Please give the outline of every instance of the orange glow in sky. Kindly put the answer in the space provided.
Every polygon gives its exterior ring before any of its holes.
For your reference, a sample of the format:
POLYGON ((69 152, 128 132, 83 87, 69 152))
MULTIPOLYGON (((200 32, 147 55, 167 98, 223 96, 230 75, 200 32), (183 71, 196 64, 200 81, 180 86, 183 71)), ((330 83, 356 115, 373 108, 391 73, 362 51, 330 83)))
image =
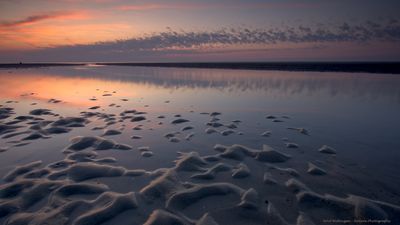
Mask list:
POLYGON ((20 20, 4 22, 0 26, 0 47, 6 49, 28 49, 66 45, 87 44, 103 41, 111 41, 118 38, 131 36, 135 34, 133 27, 130 23, 116 22, 98 21, 98 15, 85 11, 58 11, 56 12, 33 16, 20 20))
POLYGON ((328 1, 227 0, 204 1, 186 0, 172 0, 168 1, 152 0, 141 1, 132 0, 33 0, 31 1, 0 1, 0 62, 51 62, 140 61, 144 62, 153 61, 163 62, 168 61, 194 61, 198 60, 215 61, 259 61, 278 60, 301 61, 306 60, 302 55, 311 55, 307 60, 326 60, 340 61, 345 58, 352 60, 376 60, 380 61, 400 59, 399 47, 400 18, 397 10, 400 6, 399 1, 390 0, 380 3, 374 0, 328 1), (390 47, 380 49, 382 45, 390 47), (350 50, 359 50, 347 54, 350 50))

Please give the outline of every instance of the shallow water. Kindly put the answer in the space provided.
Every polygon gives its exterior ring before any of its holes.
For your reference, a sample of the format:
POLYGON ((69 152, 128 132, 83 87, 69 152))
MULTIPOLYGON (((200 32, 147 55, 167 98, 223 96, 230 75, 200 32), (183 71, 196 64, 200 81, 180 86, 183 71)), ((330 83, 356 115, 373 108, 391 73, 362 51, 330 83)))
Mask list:
MULTIPOLYGON (((146 120, 138 122, 123 121, 110 125, 107 129, 121 130, 122 134, 103 137, 132 146, 133 151, 98 150, 99 157, 114 157, 118 161, 114 164, 129 169, 144 169, 150 171, 160 168, 172 168, 178 152, 196 151, 202 156, 218 153, 212 148, 217 144, 230 145, 239 144, 258 150, 265 144, 292 156, 291 160, 278 166, 296 169, 300 174, 300 180, 319 194, 327 193, 342 197, 351 194, 400 206, 400 175, 397 170, 400 157, 400 76, 396 75, 349 73, 260 71, 207 69, 159 68, 104 66, 83 66, 78 67, 56 67, 10 70, 0 70, 0 106, 14 108, 15 114, 3 120, 4 123, 12 121, 15 116, 28 115, 32 109, 44 108, 63 116, 79 116, 82 111, 106 113, 118 115, 123 111, 132 109, 145 112, 146 120), (211 117, 204 113, 220 112, 219 122, 225 125, 235 124, 234 133, 225 136, 218 133, 208 134, 204 132, 211 117), (317 163, 329 172, 326 176, 312 176, 306 172, 308 162, 317 163), (336 148, 337 154, 333 156, 317 152, 323 144, 336 148), (142 157, 137 147, 148 146, 154 155, 150 157, 142 157), (177 136, 181 141, 175 143, 163 136, 167 133, 181 131, 177 136), (183 118, 190 121, 180 124, 170 124, 176 118, 183 118), (304 128, 308 131, 307 135, 286 128, 304 128), (288 142, 297 144, 299 148, 286 148, 288 142), (266 115, 273 115, 282 122, 274 122, 266 115), (188 141, 184 137, 192 131, 195 135, 188 141), (270 137, 260 136, 265 131, 271 131, 270 137), (132 130, 139 124, 143 124, 142 130, 132 130), (182 127, 193 126, 192 130, 182 131, 182 127), (131 135, 140 135, 142 139, 131 139, 131 135), (58 103, 49 102, 50 98, 62 101, 58 103), (98 109, 87 108, 100 105, 98 109), (234 119, 242 122, 233 123, 234 119), (161 114, 166 118, 158 118, 161 114)), ((0 146, 7 150, 0 153, 0 176, 4 176, 16 166, 39 160, 45 165, 65 158, 63 151, 70 143, 70 139, 77 136, 101 136, 104 130, 91 130, 97 126, 103 126, 105 122, 92 116, 89 123, 63 134, 50 134, 48 138, 29 141, 19 141, 28 134, 23 134, 8 138, 0 137, 0 146), (23 146, 13 146, 20 143, 30 143, 23 146)), ((286 211, 288 195, 278 188, 266 189, 256 181, 262 179, 265 164, 257 164, 244 159, 251 171, 251 178, 233 180, 229 177, 217 175, 216 181, 232 183, 244 189, 255 188, 262 199, 270 199, 286 220, 292 222, 296 220, 298 208, 296 204, 286 211), (265 190, 277 193, 277 197, 270 196, 265 190)), ((110 178, 98 178, 108 184, 113 192, 123 193, 140 190, 147 181, 132 184, 128 178, 115 181, 106 181, 110 178)), ((188 207, 184 214, 190 218, 199 219, 204 212, 213 212, 211 200, 204 201, 207 211, 197 211, 195 206, 188 207)), ((125 212, 109 221, 125 221, 130 212, 125 212)), ((213 216, 217 222, 224 221, 223 212, 213 216)), ((43 119, 54 121, 58 116, 44 114, 43 119)), ((23 121, 16 124, 24 126, 16 131, 26 130, 27 124, 23 121)), ((318 225, 317 217, 310 212, 310 216, 318 225)), ((288 178, 279 178, 278 182, 284 183, 288 178)), ((225 208, 232 200, 228 196, 225 208)), ((221 131, 229 128, 214 128, 221 131)))

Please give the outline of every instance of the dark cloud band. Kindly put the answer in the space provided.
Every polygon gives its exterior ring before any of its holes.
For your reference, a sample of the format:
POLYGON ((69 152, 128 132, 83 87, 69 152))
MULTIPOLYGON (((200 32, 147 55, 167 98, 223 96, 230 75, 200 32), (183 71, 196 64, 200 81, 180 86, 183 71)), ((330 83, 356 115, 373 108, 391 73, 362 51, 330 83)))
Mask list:
POLYGON ((359 24, 350 24, 346 23, 328 26, 326 25, 304 26, 291 27, 287 26, 278 28, 269 28, 261 29, 240 27, 238 28, 225 28, 213 31, 200 31, 196 32, 176 31, 169 29, 167 31, 154 34, 143 37, 107 42, 103 42, 87 45, 66 46, 62 48, 80 48, 115 51, 162 51, 163 49, 180 48, 200 48, 212 45, 272 45, 280 43, 320 43, 343 42, 354 42, 363 43, 373 41, 395 42, 400 41, 400 23, 396 20, 391 20, 384 23, 378 23, 369 21, 359 24))

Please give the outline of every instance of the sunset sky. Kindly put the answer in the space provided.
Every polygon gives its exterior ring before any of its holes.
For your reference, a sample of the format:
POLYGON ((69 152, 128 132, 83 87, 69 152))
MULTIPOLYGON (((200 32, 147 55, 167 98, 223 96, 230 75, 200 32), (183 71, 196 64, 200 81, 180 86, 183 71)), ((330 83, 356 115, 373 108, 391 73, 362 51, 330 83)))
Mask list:
POLYGON ((122 0, 0 0, 0 62, 64 62, 99 61, 114 62, 118 61, 141 62, 210 61, 400 61, 400 1, 396 0, 262 0, 138 0, 134 1, 122 0))

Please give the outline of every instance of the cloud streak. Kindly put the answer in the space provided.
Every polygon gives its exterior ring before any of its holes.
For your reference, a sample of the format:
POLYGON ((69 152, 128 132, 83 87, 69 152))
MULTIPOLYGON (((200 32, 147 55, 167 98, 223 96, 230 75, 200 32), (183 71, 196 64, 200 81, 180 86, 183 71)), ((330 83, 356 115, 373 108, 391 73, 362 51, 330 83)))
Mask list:
POLYGON ((0 28, 9 28, 22 26, 29 25, 41 22, 46 20, 59 19, 79 19, 86 18, 86 16, 84 12, 72 11, 54 11, 56 12, 51 12, 35 15, 30 16, 19 20, 9 21, 0 21, 0 28))
POLYGON ((237 28, 224 28, 213 31, 199 31, 195 32, 183 31, 175 31, 169 27, 167 31, 144 36, 144 37, 113 41, 109 42, 100 42, 88 45, 68 46, 62 48, 77 48, 98 49, 114 51, 159 51, 165 49, 199 49, 216 46, 258 45, 275 45, 281 43, 301 44, 302 43, 318 43, 349 42, 364 43, 376 41, 387 42, 396 42, 400 41, 400 22, 396 20, 392 20, 384 23, 379 23, 368 21, 361 24, 351 24, 345 23, 334 25, 298 26, 287 26, 261 29, 241 27, 237 28))

